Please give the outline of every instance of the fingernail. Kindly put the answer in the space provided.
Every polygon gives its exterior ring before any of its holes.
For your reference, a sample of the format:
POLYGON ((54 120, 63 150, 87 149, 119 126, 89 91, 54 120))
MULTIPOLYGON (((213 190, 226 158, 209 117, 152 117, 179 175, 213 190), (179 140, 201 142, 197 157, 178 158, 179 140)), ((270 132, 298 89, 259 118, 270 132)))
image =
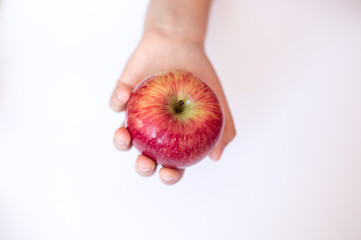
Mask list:
POLYGON ((154 170, 154 166, 151 168, 143 168, 139 166, 138 165, 138 169, 142 172, 145 173, 149 173, 153 171, 154 170))
POLYGON ((121 102, 125 101, 124 100, 124 98, 118 91, 117 96, 118 100, 121 102))
POLYGON ((115 139, 116 143, 120 146, 124 146, 128 145, 128 143, 117 139, 116 137, 115 139))
POLYGON ((177 172, 177 176, 169 177, 171 176, 162 176, 163 181, 168 182, 172 182, 176 180, 178 176, 180 174, 178 173, 177 172))

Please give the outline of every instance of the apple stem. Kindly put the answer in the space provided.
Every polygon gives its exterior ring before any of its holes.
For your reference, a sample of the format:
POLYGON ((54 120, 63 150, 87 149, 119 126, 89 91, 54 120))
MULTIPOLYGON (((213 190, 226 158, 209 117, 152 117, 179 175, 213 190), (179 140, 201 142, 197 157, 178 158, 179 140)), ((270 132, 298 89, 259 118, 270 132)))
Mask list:
POLYGON ((184 106, 184 101, 183 100, 179 100, 177 105, 175 107, 175 112, 177 113, 181 113, 183 111, 184 107, 183 104, 184 106))

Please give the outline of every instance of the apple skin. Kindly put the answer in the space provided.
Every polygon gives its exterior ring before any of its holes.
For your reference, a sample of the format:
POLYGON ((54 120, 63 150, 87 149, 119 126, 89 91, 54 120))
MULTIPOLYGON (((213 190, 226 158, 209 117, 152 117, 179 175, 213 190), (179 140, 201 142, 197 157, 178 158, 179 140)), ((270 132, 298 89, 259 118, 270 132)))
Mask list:
POLYGON ((165 167, 181 169, 192 165, 198 162, 208 155, 213 148, 217 145, 222 135, 224 127, 224 117, 223 108, 215 92, 205 83, 196 77, 192 73, 182 70, 172 70, 151 75, 145 78, 133 91, 126 106, 126 126, 131 136, 133 146, 146 156, 165 167))

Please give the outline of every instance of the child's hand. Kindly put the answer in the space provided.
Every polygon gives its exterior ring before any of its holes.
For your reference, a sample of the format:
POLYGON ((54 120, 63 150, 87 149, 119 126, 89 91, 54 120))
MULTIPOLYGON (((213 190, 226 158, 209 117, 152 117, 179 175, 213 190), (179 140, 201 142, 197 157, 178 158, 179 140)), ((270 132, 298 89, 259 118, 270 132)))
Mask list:
MULTIPOLYGON (((219 80, 205 53, 202 45, 179 38, 170 37, 160 33, 152 33, 146 34, 129 60, 113 93, 111 98, 110 105, 113 110, 117 112, 123 111, 134 87, 147 76, 153 73, 173 69, 181 69, 189 71, 193 73, 208 84, 214 90, 221 100, 224 109, 225 117, 225 126, 223 135, 220 142, 210 154, 209 157, 214 160, 219 160, 224 148, 235 137, 235 128, 231 114, 219 80)), ((124 125, 115 131, 114 138, 114 144, 120 150, 128 150, 131 146, 131 137, 124 125)), ((156 168, 155 162, 146 156, 140 155, 136 161, 136 171, 143 176, 149 176, 153 174, 156 168)), ((159 172, 162 182, 166 184, 175 184, 182 176, 184 170, 171 169, 163 167, 159 172)))
MULTIPOLYGON (((212 160, 219 160, 225 146, 235 137, 235 128, 231 114, 219 80, 213 68, 205 54, 203 45, 205 37, 208 16, 211 0, 174 0, 170 1, 166 0, 150 0, 145 23, 143 38, 135 51, 129 60, 119 80, 111 98, 110 105, 113 110, 117 112, 123 111, 134 87, 147 76, 151 74, 163 71, 175 69, 185 70, 191 72, 204 81, 214 90, 220 99, 224 108, 225 120, 225 126, 222 138, 219 143, 209 155, 212 160)), ((154 161, 140 154, 136 162, 136 169, 139 174, 143 176, 149 176, 154 173, 156 166, 154 161)), ((130 148, 131 137, 124 125, 115 131, 114 142, 116 147, 120 150, 127 150, 130 148)), ((184 170, 172 169, 163 167, 159 172, 162 182, 166 184, 175 184, 182 176, 184 170)))

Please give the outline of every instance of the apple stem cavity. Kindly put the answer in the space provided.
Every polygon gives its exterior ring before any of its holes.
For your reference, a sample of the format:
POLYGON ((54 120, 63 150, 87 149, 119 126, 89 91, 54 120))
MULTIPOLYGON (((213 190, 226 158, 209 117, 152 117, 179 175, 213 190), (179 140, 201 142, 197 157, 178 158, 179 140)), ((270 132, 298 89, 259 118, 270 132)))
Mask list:
POLYGON ((174 111, 179 114, 180 113, 183 111, 184 107, 184 102, 183 100, 179 100, 175 106, 174 111))

